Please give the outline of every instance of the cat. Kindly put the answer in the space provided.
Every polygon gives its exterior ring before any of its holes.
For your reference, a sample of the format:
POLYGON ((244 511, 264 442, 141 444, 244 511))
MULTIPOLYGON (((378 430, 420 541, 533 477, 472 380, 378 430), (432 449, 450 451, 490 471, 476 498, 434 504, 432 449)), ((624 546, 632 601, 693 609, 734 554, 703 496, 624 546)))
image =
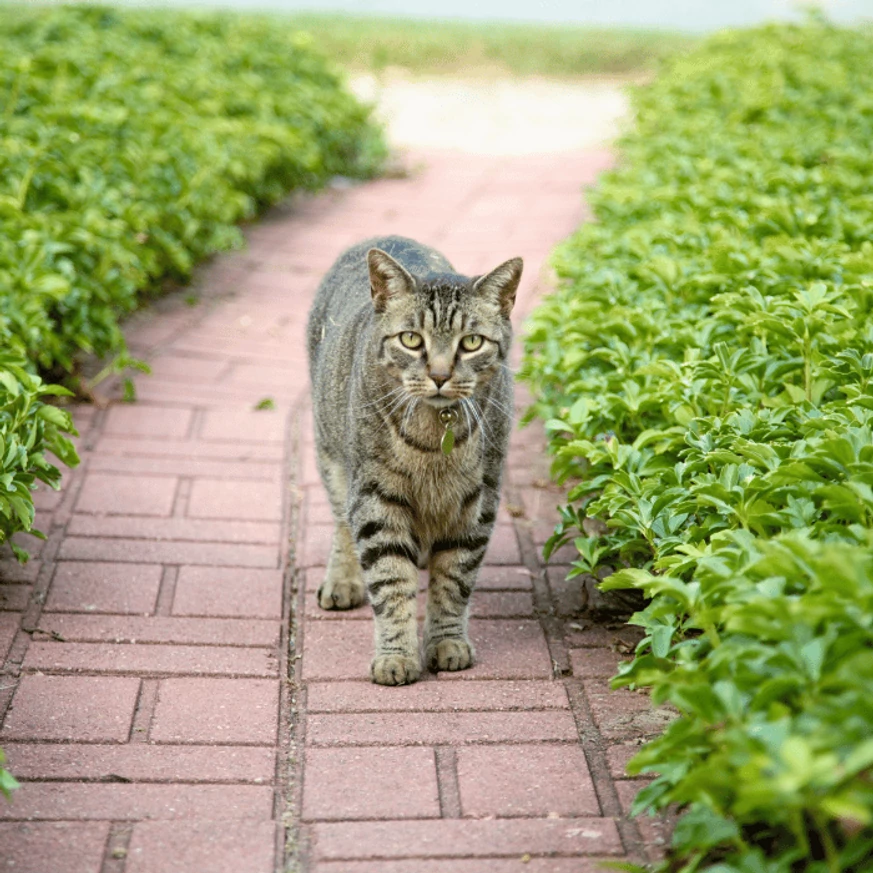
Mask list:
POLYGON ((323 609, 351 609, 369 599, 374 613, 375 653, 369 674, 377 684, 398 685, 415 682, 422 672, 417 626, 418 567, 430 569, 423 638, 424 664, 432 671, 470 668, 475 656, 467 631, 469 599, 496 520, 502 472, 512 421, 512 375, 506 363, 512 336, 510 317, 523 267, 522 258, 511 258, 486 275, 472 278, 457 274, 443 254, 410 239, 390 235, 363 241, 344 252, 322 280, 308 319, 308 346, 318 468, 330 499, 335 526, 325 578, 316 596, 323 609))

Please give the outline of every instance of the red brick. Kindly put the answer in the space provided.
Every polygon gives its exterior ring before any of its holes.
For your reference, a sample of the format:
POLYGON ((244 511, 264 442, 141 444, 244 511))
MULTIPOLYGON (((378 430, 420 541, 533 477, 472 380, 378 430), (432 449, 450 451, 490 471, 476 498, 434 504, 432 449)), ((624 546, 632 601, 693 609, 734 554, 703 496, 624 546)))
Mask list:
POLYGON ((62 498, 62 492, 54 490, 46 486, 33 487, 32 494, 34 505, 37 511, 45 511, 50 512, 56 509, 62 498))
POLYGON ((118 537, 144 540, 185 541, 199 541, 203 542, 267 544, 278 548, 281 534, 279 523, 269 522, 205 520, 176 517, 169 518, 74 515, 68 524, 66 531, 68 535, 99 537, 118 537))
POLYGON ((593 623, 587 620, 565 624, 565 638, 569 647, 589 648, 606 647, 626 657, 630 656, 638 643, 644 635, 643 628, 617 623, 613 623, 605 625, 593 623))
POLYGON ((585 693, 595 720, 602 734, 610 739, 628 736, 649 736, 662 732, 675 716, 665 707, 654 707, 646 691, 635 692, 625 689, 611 690, 606 680, 592 679, 584 682, 585 693))
POLYGON ((511 524, 496 524, 484 559, 486 564, 517 565, 521 563, 521 556, 514 528, 511 524))
POLYGON ((147 822, 135 824, 129 846, 125 868, 126 873, 190 873, 197 870, 212 873, 272 873, 275 868, 275 857, 277 842, 277 823, 270 821, 242 821, 224 822, 198 821, 194 822, 147 822))
POLYGON ((18 613, 24 612, 28 607, 30 603, 32 588, 30 585, 20 584, 12 584, 10 585, 0 584, 0 610, 8 611, 18 613))
POLYGON ((480 591, 475 593, 472 598, 472 615, 479 618, 488 617, 532 616, 533 612, 532 593, 523 591, 502 592, 480 591))
POLYGON ((157 745, 140 742, 116 745, 52 743, 4 743, 10 768, 19 779, 60 780, 98 780, 116 776, 135 782, 173 782, 202 783, 206 782, 271 784, 274 778, 275 766, 275 748, 229 746, 157 745))
POLYGON ((578 737, 573 717, 567 710, 525 712, 402 712, 346 714, 311 714, 307 720, 307 742, 316 746, 441 744, 458 745, 472 743, 514 743, 548 741, 576 741, 578 737))
POLYGON ((467 683, 446 683, 427 678, 401 690, 368 682, 312 682, 307 686, 306 708, 309 713, 391 712, 500 711, 554 709, 567 709, 569 705, 563 684, 546 681, 518 681, 484 680, 467 683))
POLYGON ((150 735, 151 740, 160 743, 208 743, 273 745, 276 739, 278 717, 279 687, 275 680, 207 678, 195 679, 182 678, 161 680, 150 735))
POLYGON ((120 563, 58 562, 46 603, 46 610, 51 611, 122 613, 146 614, 154 611, 161 580, 162 568, 157 565, 147 565, 120 563))
POLYGON ((9 553, 5 547, 0 547, 0 583, 32 583, 36 581, 42 565, 41 561, 32 558, 23 565, 9 553))
POLYGON ((600 815, 600 809, 582 749, 578 746, 526 746, 513 746, 461 748, 457 752, 457 767, 462 810, 464 815, 482 818, 489 816, 562 816, 600 815))
POLYGON ((135 821, 161 819, 208 819, 214 821, 232 819, 271 819, 274 790, 269 786, 235 785, 230 789, 225 785, 83 784, 39 782, 25 783, 16 791, 14 804, 0 804, 0 820, 96 820, 135 821))
POLYGON ((136 474, 140 479, 152 476, 182 476, 273 481, 281 477, 281 464, 255 460, 231 461, 219 459, 150 457, 107 455, 100 454, 92 457, 89 462, 89 471, 101 471, 105 473, 121 473, 136 474))
POLYGON ((248 649, 214 646, 200 646, 128 644, 51 643, 35 642, 29 646, 24 663, 25 669, 58 672, 116 673, 146 675, 174 674, 191 675, 219 675, 267 677, 276 675, 277 665, 274 653, 263 649, 248 649))
POLYGON ((326 823, 311 824, 309 830, 313 837, 314 855, 317 860, 425 858, 435 856, 450 858, 508 857, 519 858, 524 854, 565 856, 594 855, 621 855, 623 851, 616 825, 612 819, 598 818, 568 818, 564 819, 527 819, 386 821, 326 823))
POLYGON ((306 753, 302 816, 304 820, 339 820, 385 818, 436 818, 440 814, 434 751, 426 748, 347 748, 343 749, 308 749, 306 753))
POLYGON ((471 669, 452 673, 444 672, 439 673, 440 680, 457 681, 472 679, 531 679, 552 677, 552 663, 542 630, 538 622, 523 619, 513 620, 474 620, 470 623, 470 636, 476 651, 476 661, 471 669))
POLYGON ((109 822, 90 823, 54 822, 2 822, 0 826, 0 844, 3 848, 2 861, 4 868, 19 873, 46 873, 51 870, 66 873, 100 873, 104 853, 109 833, 109 822))
POLYGON ((275 546, 225 543, 175 542, 158 542, 119 538, 115 539, 91 537, 67 537, 60 546, 59 559, 110 561, 149 562, 171 564, 192 564, 212 566, 236 566, 277 567, 279 563, 279 553, 275 546))
POLYGON ((209 410, 206 414, 200 430, 200 438, 206 440, 217 440, 221 441, 234 440, 257 443, 283 443, 285 436, 285 417, 279 408, 272 410, 253 410, 249 408, 224 408, 219 410, 209 410))
POLYGON ((617 674, 619 663, 623 660, 627 660, 627 656, 623 656, 607 648, 590 648, 588 649, 571 649, 569 653, 574 676, 581 678, 611 678, 617 674))
POLYGON ((487 858, 465 859, 418 858, 389 861, 382 860, 364 861, 323 861, 316 864, 311 873, 603 873, 604 868, 599 860, 579 857, 532 857, 528 852, 512 858, 487 858))
POLYGON ((181 438, 188 433, 193 411, 185 408, 144 404, 140 403, 135 405, 114 405, 109 410, 103 428, 105 434, 141 437, 160 437, 181 438))
MULTIPOLYGON (((642 836, 649 859, 653 861, 660 859, 669 843, 672 830, 672 823, 667 815, 659 815, 653 816, 643 813, 635 818, 634 821, 642 836)), ((646 784, 639 780, 616 780, 615 785, 623 809, 628 815, 638 791, 646 784)))
POLYGON ((21 676, 1 734, 6 739, 100 741, 127 742, 139 691, 139 680, 130 678, 106 677, 75 677, 21 676))
POLYGON ((282 619, 283 578, 280 570, 244 568, 182 567, 179 571, 172 612, 176 615, 268 617, 282 619))
POLYGON ((249 619, 214 619, 157 617, 99 616, 44 613, 40 622, 42 629, 50 633, 55 630, 67 642, 166 643, 212 646, 267 647, 274 649, 279 644, 280 622, 249 619))
MULTIPOLYGON (((334 526, 332 522, 325 524, 307 524, 297 542, 297 549, 296 562, 298 567, 322 567, 326 566, 330 550, 334 526)), ((322 583, 319 577, 316 587, 322 583)), ((313 574, 313 579, 320 574, 313 574)))
POLYGON ((374 646, 373 628, 369 622, 347 621, 330 622, 307 620, 304 624, 303 647, 303 676, 305 680, 322 679, 362 679, 369 676, 369 665, 373 656, 374 646))
MULTIPOLYGON (((439 672, 440 680, 485 679, 525 679, 552 678, 551 660, 541 628, 537 622, 526 620, 475 620, 471 622, 470 635, 476 650, 476 661, 471 669, 455 673, 439 672)), ((369 621, 319 621, 307 620, 304 627, 303 674, 305 679, 360 679, 367 676, 373 652, 373 631, 369 621)))
POLYGON ((193 483, 188 505, 188 517, 252 520, 280 521, 282 517, 282 504, 280 484, 278 477, 272 481, 196 479, 193 483))
POLYGON ((95 455, 105 459, 111 456, 154 458, 173 458, 194 461, 212 459, 247 462, 254 461, 281 461, 283 457, 283 449, 282 445, 256 444, 244 441, 212 441, 164 438, 143 438, 139 439, 109 435, 101 435, 97 441, 94 449, 95 455))
MULTIPOLYGON (((329 501, 326 494, 321 486, 310 486, 305 489, 305 508, 302 515, 306 526, 315 525, 325 525, 332 526, 334 521, 329 501)), ((306 527, 301 528, 305 533, 306 527)))
POLYGON ((163 354, 149 359, 152 377, 166 379, 173 379, 185 382, 191 380, 218 381, 228 369, 228 363, 220 356, 208 358, 163 354))
POLYGON ((88 473, 78 497, 76 504, 77 511, 82 513, 157 516, 168 516, 172 510, 178 482, 177 478, 88 473))
POLYGON ((529 590, 533 587, 530 572, 526 567, 507 565, 486 565, 480 570, 476 585, 477 589, 498 589, 529 590))
POLYGON ((0 666, 3 663, 17 633, 20 621, 20 616, 11 614, 0 614, 0 666))
POLYGON ((642 741, 612 745, 607 750, 607 758, 611 776, 616 780, 629 778, 626 769, 628 762, 642 749, 642 741))

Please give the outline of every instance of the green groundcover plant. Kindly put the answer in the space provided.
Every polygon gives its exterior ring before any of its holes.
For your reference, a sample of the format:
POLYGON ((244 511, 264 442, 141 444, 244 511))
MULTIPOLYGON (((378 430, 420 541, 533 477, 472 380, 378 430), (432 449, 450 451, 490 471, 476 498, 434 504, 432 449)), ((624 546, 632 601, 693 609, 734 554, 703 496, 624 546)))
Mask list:
POLYGON ((34 518, 30 490, 36 480, 57 486, 58 472, 43 457, 48 450, 69 465, 76 455, 66 436, 74 431, 66 413, 43 402, 46 395, 64 393, 43 383, 36 373, 69 380, 83 352, 129 361, 118 321, 167 280, 185 281, 199 259, 242 242, 238 224, 296 189, 314 189, 335 175, 366 176, 376 171, 385 153, 381 133, 308 38, 278 18, 65 6, 40 8, 0 5, 0 546, 17 531, 30 529, 34 518))
POLYGON ((530 319, 522 374, 535 388, 534 413, 546 419, 556 476, 571 486, 558 528, 546 551, 572 539, 580 552, 571 574, 619 566, 603 587, 639 589, 652 599, 634 618, 646 636, 613 684, 650 688, 655 702, 672 704, 678 718, 631 761, 630 771, 656 776, 636 799, 635 810, 683 809, 664 870, 730 873, 860 873, 873 870, 873 241, 873 33, 868 29, 839 29, 812 18, 808 23, 721 33, 673 64, 636 96, 636 127, 621 143, 620 162, 592 195, 596 221, 581 228, 554 256, 562 286, 530 319), (588 516, 607 522, 606 535, 585 538, 581 527, 588 516))

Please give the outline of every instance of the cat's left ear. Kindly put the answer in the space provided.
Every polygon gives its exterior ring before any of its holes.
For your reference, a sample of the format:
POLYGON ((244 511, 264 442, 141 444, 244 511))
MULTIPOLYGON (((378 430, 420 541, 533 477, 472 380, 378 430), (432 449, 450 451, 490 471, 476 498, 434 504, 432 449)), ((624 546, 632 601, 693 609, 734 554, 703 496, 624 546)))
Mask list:
POLYGON ((514 304, 519 283, 521 278, 523 266, 523 260, 519 257, 508 260, 489 273, 476 280, 473 285, 474 291, 478 293, 492 298, 499 306, 502 315, 508 319, 514 304))
POLYGON ((404 267, 389 255, 378 248, 370 249, 367 256, 373 306, 378 314, 384 312, 390 300, 404 294, 411 293, 414 289, 414 280, 404 267))

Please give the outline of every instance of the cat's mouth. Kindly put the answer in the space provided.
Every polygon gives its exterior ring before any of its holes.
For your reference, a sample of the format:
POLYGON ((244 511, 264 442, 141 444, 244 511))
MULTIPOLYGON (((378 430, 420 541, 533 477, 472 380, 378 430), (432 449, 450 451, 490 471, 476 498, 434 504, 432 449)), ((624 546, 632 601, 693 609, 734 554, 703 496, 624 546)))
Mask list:
POLYGON ((458 398, 450 398, 444 395, 436 394, 431 396, 424 398, 428 404, 438 409, 446 408, 454 405, 458 402, 458 398))

